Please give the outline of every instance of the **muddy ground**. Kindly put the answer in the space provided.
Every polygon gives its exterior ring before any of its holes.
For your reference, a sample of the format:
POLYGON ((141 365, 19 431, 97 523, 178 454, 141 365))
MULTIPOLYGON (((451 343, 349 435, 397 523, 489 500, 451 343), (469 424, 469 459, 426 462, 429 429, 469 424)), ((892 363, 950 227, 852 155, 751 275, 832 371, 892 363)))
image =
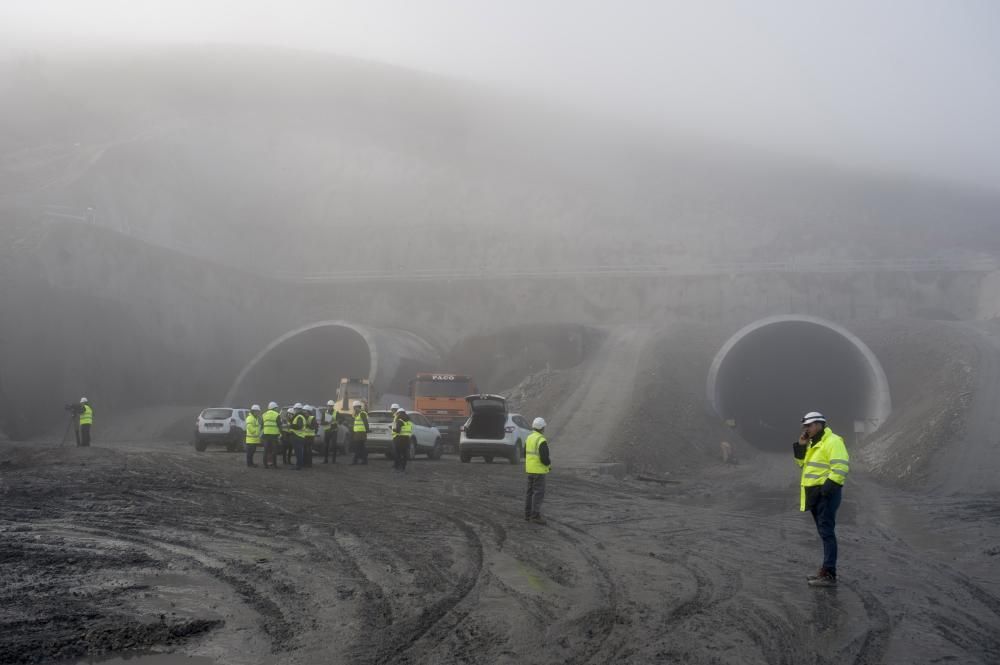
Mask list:
POLYGON ((819 563, 819 545, 809 517, 797 513, 796 469, 789 459, 764 459, 757 468, 720 466, 670 484, 560 470, 556 441, 545 527, 522 521, 522 469, 505 464, 414 461, 405 477, 395 476, 384 459, 363 467, 321 465, 304 472, 245 468, 239 455, 194 452, 184 444, 136 444, 86 449, 0 443, 0 571, 0 663, 51 663, 126 651, 174 650, 228 664, 317 663, 995 663, 1000 661, 1000 588, 995 577, 1000 554, 1000 508, 996 494, 929 499, 882 489, 861 475, 852 478, 841 513, 841 586, 834 591, 808 588, 804 579, 819 563))

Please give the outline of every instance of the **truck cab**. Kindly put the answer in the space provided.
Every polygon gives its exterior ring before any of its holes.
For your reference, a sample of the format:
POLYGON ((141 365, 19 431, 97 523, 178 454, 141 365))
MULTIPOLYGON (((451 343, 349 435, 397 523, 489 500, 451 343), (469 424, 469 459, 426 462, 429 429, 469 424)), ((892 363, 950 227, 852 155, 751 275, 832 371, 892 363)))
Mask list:
POLYGON ((448 372, 419 373, 410 383, 410 396, 413 402, 413 408, 421 413, 440 431, 442 443, 449 452, 458 452, 460 429, 470 415, 470 408, 465 396, 479 392, 472 377, 448 372))

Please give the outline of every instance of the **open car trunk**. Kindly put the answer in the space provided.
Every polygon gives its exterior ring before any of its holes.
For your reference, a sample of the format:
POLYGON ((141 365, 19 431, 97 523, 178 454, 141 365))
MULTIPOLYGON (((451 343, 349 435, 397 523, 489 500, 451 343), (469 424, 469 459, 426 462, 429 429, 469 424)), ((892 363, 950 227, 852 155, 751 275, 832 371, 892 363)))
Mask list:
POLYGON ((494 411, 490 412, 473 413, 469 423, 466 428, 466 437, 469 439, 504 439, 506 434, 505 429, 507 417, 506 413, 494 411))

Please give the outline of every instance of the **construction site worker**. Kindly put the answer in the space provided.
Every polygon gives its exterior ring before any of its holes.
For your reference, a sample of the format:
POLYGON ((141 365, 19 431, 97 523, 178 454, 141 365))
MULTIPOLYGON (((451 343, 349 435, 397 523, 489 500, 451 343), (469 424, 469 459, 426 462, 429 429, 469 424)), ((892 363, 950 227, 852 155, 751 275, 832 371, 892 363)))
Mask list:
POLYGON ((336 465, 337 451, 337 440, 339 428, 338 420, 339 414, 334 400, 328 400, 327 404, 327 408, 323 416, 324 439, 323 454, 323 464, 329 463, 331 451, 332 453, 332 463, 336 465))
POLYGON ((263 413, 262 418, 262 440, 264 448, 264 467, 276 468, 276 462, 275 455, 280 443, 281 430, 280 427, 280 414, 277 403, 272 401, 268 405, 268 410, 263 413))
POLYGON ((304 468, 305 464, 304 453, 305 445, 309 430, 307 417, 303 411, 303 404, 297 403, 293 406, 294 414, 291 421, 290 428, 292 436, 292 444, 294 448, 296 460, 295 469, 300 470, 304 468))
POLYGON ((410 420, 409 416, 404 409, 398 407, 392 430, 393 434, 394 472, 405 472, 409 456, 409 451, 411 440, 413 433, 413 424, 410 420))
POLYGON ((307 432, 303 438, 304 450, 304 466, 311 468, 312 464, 313 448, 315 444, 315 440, 318 430, 317 420, 315 415, 316 411, 311 405, 306 404, 303 408, 303 414, 306 418, 307 424, 307 432))
POLYGON ((261 442, 262 430, 263 426, 261 418, 261 410, 259 404, 253 404, 247 417, 246 422, 245 447, 246 451, 246 463, 248 467, 255 467, 254 458, 257 447, 261 442))
POLYGON ((525 509, 525 520, 540 524, 547 523, 540 513, 545 493, 545 479, 551 468, 551 462, 548 443, 544 433, 546 426, 546 421, 540 417, 536 417, 532 424, 533 431, 527 438, 525 445, 525 471, 527 475, 527 483, 525 509))
POLYGON ((795 460, 802 469, 800 495, 800 511, 810 511, 823 544, 823 563, 817 574, 807 577, 810 586, 824 587, 835 586, 837 582, 837 563, 838 547, 835 533, 836 515, 842 499, 842 489, 849 471, 849 456, 843 439, 828 428, 825 416, 815 411, 806 414, 802 420, 802 428, 799 439, 793 446, 795 460))
POLYGON ((293 440, 296 438, 292 431, 291 426, 294 415, 294 407, 290 407, 284 410, 282 418, 280 422, 281 428, 281 456, 283 464, 287 466, 291 464, 291 456, 293 448, 293 440))
POLYGON ((93 410, 86 397, 81 397, 78 413, 79 435, 78 440, 80 447, 89 447, 91 439, 91 427, 93 423, 93 410))
POLYGON ((365 465, 368 463, 367 440, 367 435, 370 431, 370 427, 367 414, 363 409, 363 405, 359 400, 352 402, 353 417, 352 436, 352 445, 354 452, 354 456, 351 464, 354 465, 359 463, 365 465))

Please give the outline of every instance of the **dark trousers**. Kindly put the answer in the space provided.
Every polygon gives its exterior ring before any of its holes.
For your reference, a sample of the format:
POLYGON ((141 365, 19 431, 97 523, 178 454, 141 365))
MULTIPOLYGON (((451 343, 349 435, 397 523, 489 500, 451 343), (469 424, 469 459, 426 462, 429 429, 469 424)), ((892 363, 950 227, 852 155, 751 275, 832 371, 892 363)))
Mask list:
POLYGON ((836 514, 842 499, 842 487, 837 485, 824 496, 820 494, 809 508, 816 524, 817 530, 823 544, 824 557, 822 566, 835 577, 836 571, 838 548, 835 532, 836 522, 836 514))
POLYGON ((272 466, 276 466, 275 454, 279 444, 277 435, 262 435, 264 464, 265 467, 272 466))
POLYGON ((308 467, 312 466, 313 449, 315 436, 307 436, 303 438, 304 454, 304 466, 308 467))
POLYGON ((394 454, 394 469, 401 471, 405 471, 409 457, 410 437, 397 436, 393 438, 394 454))
POLYGON ((354 456, 352 464, 358 464, 356 463, 367 464, 368 462, 368 454, 366 442, 367 440, 367 432, 352 432, 352 444, 354 452, 354 456))
POLYGON ((292 438, 298 438, 291 434, 282 434, 281 445, 281 455, 283 462, 286 466, 291 464, 291 457, 293 445, 292 438))
POLYGON ((304 456, 305 442, 306 442, 304 438, 293 434, 293 444, 296 462, 296 468, 300 469, 304 467, 305 461, 304 456))
POLYGON ((533 474, 529 473, 527 476, 527 484, 525 510, 525 519, 541 516, 541 507, 544 499, 546 474, 533 474))
POLYGON ((325 431, 324 436, 323 458, 324 463, 328 462, 331 454, 332 454, 332 462, 336 464, 337 452, 337 428, 335 427, 325 431))
POLYGON ((246 452, 246 462, 247 466, 254 466, 254 458, 257 448, 257 444, 245 444, 246 452))
POLYGON ((81 424, 80 427, 80 432, 79 445, 82 447, 89 447, 91 438, 90 437, 91 424, 81 424))

